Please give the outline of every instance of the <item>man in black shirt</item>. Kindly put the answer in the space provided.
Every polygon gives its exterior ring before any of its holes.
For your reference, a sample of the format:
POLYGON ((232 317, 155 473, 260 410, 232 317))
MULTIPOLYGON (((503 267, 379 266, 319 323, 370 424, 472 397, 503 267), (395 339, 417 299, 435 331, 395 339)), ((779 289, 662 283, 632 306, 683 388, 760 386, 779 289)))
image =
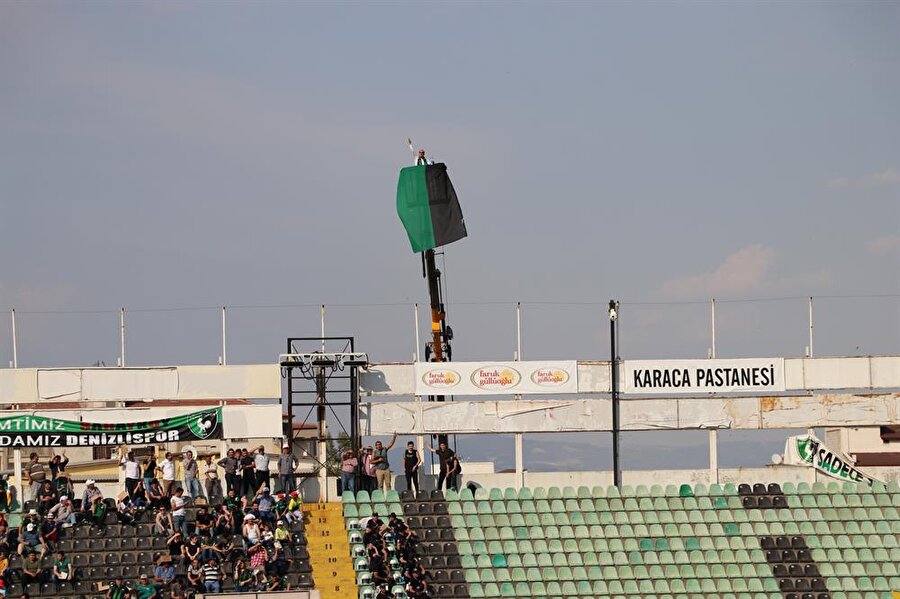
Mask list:
MULTIPOLYGON (((436 489, 440 490, 448 474, 451 460, 455 456, 455 452, 447 446, 446 442, 439 442, 439 449, 434 449, 431 445, 427 445, 428 450, 438 455, 440 462, 440 473, 436 489)), ((447 489, 451 488, 449 479, 447 485, 447 489)))

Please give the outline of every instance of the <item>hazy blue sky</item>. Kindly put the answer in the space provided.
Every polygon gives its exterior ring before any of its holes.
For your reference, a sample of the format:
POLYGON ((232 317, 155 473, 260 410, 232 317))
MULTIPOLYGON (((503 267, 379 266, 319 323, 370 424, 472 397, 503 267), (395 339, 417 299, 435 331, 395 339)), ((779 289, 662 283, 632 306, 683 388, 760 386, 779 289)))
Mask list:
MULTIPOLYGON (((816 354, 900 353, 900 3, 412 3, 408 4, 3 2, 0 16, 0 308, 18 310, 20 366, 114 363, 118 352, 118 306, 128 306, 128 363, 215 362, 220 353, 216 310, 136 311, 140 309, 311 304, 308 308, 233 308, 229 314, 229 361, 273 360, 288 334, 317 334, 320 302, 328 303, 328 333, 355 334, 374 359, 408 359, 414 350, 411 303, 426 301, 424 284, 393 207, 397 170, 409 162, 408 135, 449 166, 471 237, 448 247, 446 270, 456 358, 511 358, 515 347, 513 302, 523 301, 524 357, 604 358, 607 354, 605 300, 622 299, 622 355, 626 357, 703 357, 709 348, 708 306, 691 300, 816 297, 816 354)), ((801 299, 719 304, 719 356, 802 355, 806 342, 806 303, 801 299)), ((11 355, 8 325, 0 326, 0 359, 5 366, 11 355)))

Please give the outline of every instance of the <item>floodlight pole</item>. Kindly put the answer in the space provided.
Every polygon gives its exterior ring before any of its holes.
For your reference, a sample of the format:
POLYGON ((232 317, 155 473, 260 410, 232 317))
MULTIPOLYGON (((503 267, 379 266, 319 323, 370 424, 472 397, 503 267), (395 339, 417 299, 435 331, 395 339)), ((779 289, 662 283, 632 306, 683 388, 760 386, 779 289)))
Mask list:
POLYGON ((610 345, 611 349, 610 360, 611 382, 612 424, 612 455, 613 483, 617 488, 621 488, 621 474, 619 466, 619 404, 618 371, 616 345, 616 326, 618 315, 619 302, 611 299, 609 303, 610 337, 610 345))

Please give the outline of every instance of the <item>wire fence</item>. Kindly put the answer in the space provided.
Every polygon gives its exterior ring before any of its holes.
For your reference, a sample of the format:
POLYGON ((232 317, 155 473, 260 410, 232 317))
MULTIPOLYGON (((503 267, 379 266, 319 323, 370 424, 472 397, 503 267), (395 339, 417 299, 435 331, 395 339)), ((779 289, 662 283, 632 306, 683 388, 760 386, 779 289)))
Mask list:
MULTIPOLYGON (((354 335, 357 348, 379 362, 407 362, 424 357, 422 347, 430 330, 429 306, 397 302, 372 304, 358 303, 156 307, 48 311, 6 308, 6 326, 0 325, 0 364, 21 367, 273 363, 282 351, 287 336, 354 335)), ((628 359, 775 356, 900 355, 900 294, 753 298, 679 302, 621 301, 618 320, 620 357, 628 359)), ((606 360, 609 356, 609 324, 606 301, 542 302, 493 301, 489 302, 454 302, 447 306, 448 322, 455 332, 452 348, 454 360, 538 359, 606 360)))

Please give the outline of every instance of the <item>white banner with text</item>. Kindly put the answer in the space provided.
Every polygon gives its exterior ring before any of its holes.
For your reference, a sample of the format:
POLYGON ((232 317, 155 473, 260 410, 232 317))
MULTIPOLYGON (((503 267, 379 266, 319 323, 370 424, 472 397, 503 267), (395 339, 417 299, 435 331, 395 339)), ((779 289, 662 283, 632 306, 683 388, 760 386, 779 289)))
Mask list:
POLYGON ((572 360, 568 361, 477 362, 451 362, 439 363, 417 362, 415 366, 415 394, 420 396, 431 395, 479 395, 546 394, 577 393, 577 362, 572 360))
POLYGON ((628 360, 622 362, 623 380, 620 388, 624 393, 643 394, 753 392, 764 393, 785 391, 784 358, 754 359, 659 360, 628 360))

